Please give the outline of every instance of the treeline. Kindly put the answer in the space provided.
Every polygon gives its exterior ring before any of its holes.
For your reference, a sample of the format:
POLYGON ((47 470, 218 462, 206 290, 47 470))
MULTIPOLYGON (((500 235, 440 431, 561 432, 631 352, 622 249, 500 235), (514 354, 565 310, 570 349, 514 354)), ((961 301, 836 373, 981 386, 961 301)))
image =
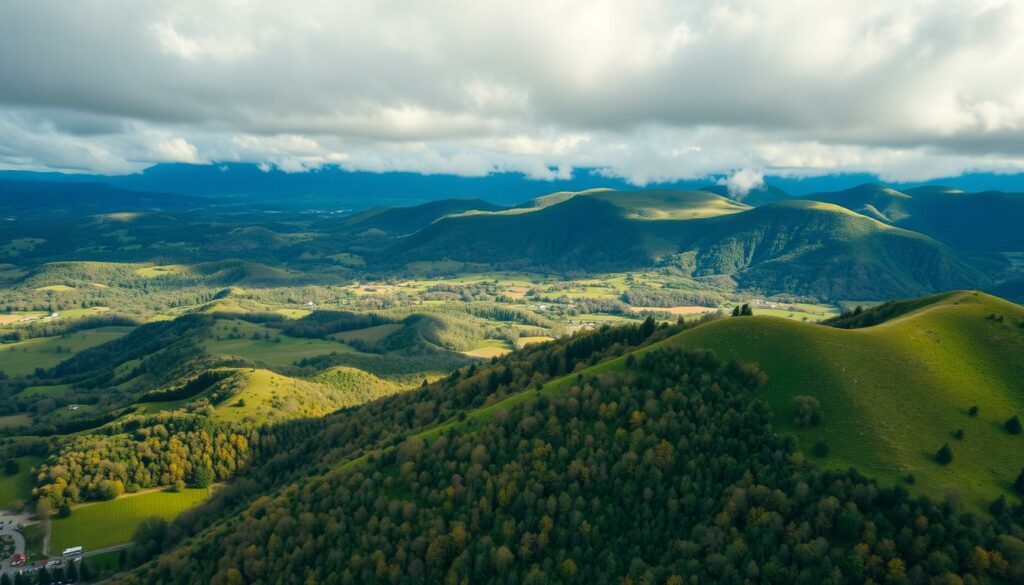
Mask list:
MULTIPOLYGON (((722 362, 706 351, 671 348, 648 352, 626 369, 581 377, 562 393, 538 395, 477 424, 456 425, 429 439, 396 436, 389 447, 342 469, 296 476, 289 487, 244 506, 239 494, 256 488, 261 475, 279 473, 285 461, 283 451, 252 472, 237 490, 226 490, 209 509, 231 510, 230 521, 215 523, 201 509, 186 515, 164 542, 165 547, 187 533, 196 537, 121 581, 128 583, 490 583, 536 585, 549 583, 640 584, 724 583, 1016 583, 1024 580, 1024 512, 1018 504, 989 520, 908 494, 903 486, 881 487, 854 471, 821 471, 795 452, 795 440, 772 433, 770 408, 754 396, 762 376, 755 367, 722 362)), ((347 434, 331 425, 319 432, 323 442, 342 445, 347 434)), ((306 460, 317 452, 300 442, 291 445, 291 459, 306 460)), ((386 419, 390 407, 367 407, 386 419)), ((509 363, 479 373, 504 372, 509 363)), ((416 420, 421 410, 413 407, 407 416, 416 420)))
POLYGON ((163 390, 150 391, 139 397, 138 402, 157 402, 181 400, 193 397, 209 389, 215 384, 234 374, 233 370, 211 370, 202 373, 179 386, 163 390))
POLYGON ((725 301, 722 296, 713 292, 671 289, 654 289, 643 287, 631 287, 620 296, 622 301, 633 306, 644 307, 664 307, 687 306, 718 307, 725 301))
POLYGON ((379 325, 396 323, 400 320, 374 313, 357 313, 346 311, 333 311, 321 310, 294 321, 283 322, 280 326, 283 333, 290 336, 308 338, 322 338, 337 333, 356 330, 379 325))
POLYGON ((39 498, 45 498, 53 506, 93 499, 109 499, 121 493, 152 487, 171 485, 179 481, 195 484, 198 470, 202 479, 207 470, 214 481, 226 480, 248 462, 258 445, 261 435, 259 430, 213 421, 203 416, 180 413, 166 413, 105 427, 102 434, 92 434, 71 438, 39 468, 34 494, 39 498))
POLYGON ((140 324, 138 320, 132 317, 116 314, 101 314, 77 319, 52 319, 31 322, 25 325, 0 334, 0 342, 15 342, 33 338, 59 336, 96 328, 114 326, 136 326, 140 324))

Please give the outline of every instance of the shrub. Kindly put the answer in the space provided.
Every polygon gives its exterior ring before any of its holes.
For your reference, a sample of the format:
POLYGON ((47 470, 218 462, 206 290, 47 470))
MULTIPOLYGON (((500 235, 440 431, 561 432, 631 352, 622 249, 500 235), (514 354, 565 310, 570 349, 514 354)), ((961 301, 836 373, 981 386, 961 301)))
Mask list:
POLYGON ((4 465, 4 473, 7 475, 16 475, 20 470, 20 466, 15 459, 8 459, 4 465))
POLYGON ((799 428, 803 428, 809 426, 815 426, 821 424, 823 418, 818 400, 812 396, 797 395, 793 397, 791 404, 794 411, 794 424, 799 428))
POLYGON ((1011 434, 1016 435, 1021 434, 1022 430, 1022 424, 1018 416, 1015 415, 1007 420, 1004 424, 1005 430, 1011 434))
POLYGON ((823 439, 819 439, 815 444, 813 448, 813 454, 819 457, 824 457, 828 455, 829 451, 829 447, 827 442, 823 439))

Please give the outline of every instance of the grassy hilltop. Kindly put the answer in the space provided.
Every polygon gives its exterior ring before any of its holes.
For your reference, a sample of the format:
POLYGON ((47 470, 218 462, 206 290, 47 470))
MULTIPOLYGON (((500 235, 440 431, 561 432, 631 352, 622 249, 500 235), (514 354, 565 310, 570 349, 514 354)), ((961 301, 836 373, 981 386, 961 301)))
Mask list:
POLYGON ((873 327, 847 330, 759 316, 721 320, 679 334, 670 343, 711 349, 720 357, 758 363, 769 377, 762 394, 776 412, 775 428, 796 434, 808 453, 818 440, 824 439, 830 448, 824 464, 839 467, 854 466, 876 477, 897 481, 912 473, 921 491, 940 498, 953 487, 980 504, 1007 492, 1024 464, 1024 437, 1009 435, 1002 424, 1013 415, 1024 415, 1024 325, 1024 308, 982 293, 958 292, 929 297, 916 309, 873 327), (820 403, 824 421, 818 426, 796 428, 792 400, 797 395, 814 396, 820 403), (947 442, 955 455, 951 464, 943 466, 934 462, 936 451, 947 442), (977 416, 968 415, 969 408, 979 406, 977 416), (962 428, 963 440, 954 436, 962 428))

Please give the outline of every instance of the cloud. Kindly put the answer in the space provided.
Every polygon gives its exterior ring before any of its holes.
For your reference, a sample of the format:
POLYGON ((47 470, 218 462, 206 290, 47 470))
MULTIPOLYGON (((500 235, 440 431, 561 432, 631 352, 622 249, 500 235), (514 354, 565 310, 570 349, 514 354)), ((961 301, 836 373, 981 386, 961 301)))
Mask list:
POLYGON ((728 176, 717 181, 717 184, 726 186, 729 194, 731 198, 741 201, 748 195, 750 191, 764 189, 765 185, 763 172, 751 169, 739 169, 728 176))
POLYGON ((1020 172, 1024 167, 1024 77, 1010 73, 1024 66, 1024 3, 1011 0, 918 1, 856 0, 823 3, 815 0, 637 0, 628 4, 612 0, 447 0, 437 3, 308 0, 298 5, 284 1, 184 0, 173 3, 127 0, 0 2, 0 167, 106 172, 134 172, 156 162, 253 161, 295 172, 336 164, 352 169, 474 175, 516 170, 540 179, 566 176, 582 166, 638 183, 756 170, 772 176, 867 171, 895 179, 918 180, 970 171, 1020 172))

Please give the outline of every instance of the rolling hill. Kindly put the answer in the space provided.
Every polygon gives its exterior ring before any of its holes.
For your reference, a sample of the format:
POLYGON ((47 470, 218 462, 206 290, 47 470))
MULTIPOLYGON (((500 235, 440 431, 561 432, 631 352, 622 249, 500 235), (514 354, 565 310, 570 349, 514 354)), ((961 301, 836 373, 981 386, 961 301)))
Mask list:
POLYGON ((1006 433, 1002 422, 1015 415, 1024 415, 1024 360, 1024 308, 978 292, 957 292, 916 300, 893 312, 890 319, 868 328, 843 329, 766 317, 724 319, 683 332, 667 343, 711 349, 720 357, 758 363, 769 378, 761 393, 776 413, 775 428, 796 434, 807 452, 818 439, 826 439, 831 451, 823 463, 840 468, 852 467, 894 483, 911 473, 920 491, 941 499, 948 490, 957 490, 980 506, 1007 492, 1024 463, 1024 439, 1006 433), (819 401, 824 418, 820 426, 804 428, 795 427, 792 400, 797 395, 811 395, 819 401), (944 467, 934 462, 935 451, 948 442, 955 454, 952 463, 944 467), (968 415, 969 408, 978 405, 977 416, 968 415), (964 429, 964 439, 956 440, 955 432, 964 429))
POLYGON ((808 195, 806 199, 833 203, 893 225, 926 234, 960 251, 969 252, 999 252, 1024 250, 1024 194, 993 191, 969 193, 939 186, 928 186, 899 191, 882 185, 867 184, 837 192, 808 195))
POLYGON ((392 265, 418 261, 453 260, 463 262, 487 262, 496 267, 620 271, 667 264, 695 276, 730 276, 744 288, 804 294, 833 299, 891 298, 987 284, 985 275, 965 264, 945 246, 923 235, 893 227, 835 205, 793 199, 753 209, 708 192, 626 192, 596 191, 579 194, 557 194, 530 207, 495 213, 474 213, 444 218, 421 231, 401 239, 377 257, 375 261, 392 265))

